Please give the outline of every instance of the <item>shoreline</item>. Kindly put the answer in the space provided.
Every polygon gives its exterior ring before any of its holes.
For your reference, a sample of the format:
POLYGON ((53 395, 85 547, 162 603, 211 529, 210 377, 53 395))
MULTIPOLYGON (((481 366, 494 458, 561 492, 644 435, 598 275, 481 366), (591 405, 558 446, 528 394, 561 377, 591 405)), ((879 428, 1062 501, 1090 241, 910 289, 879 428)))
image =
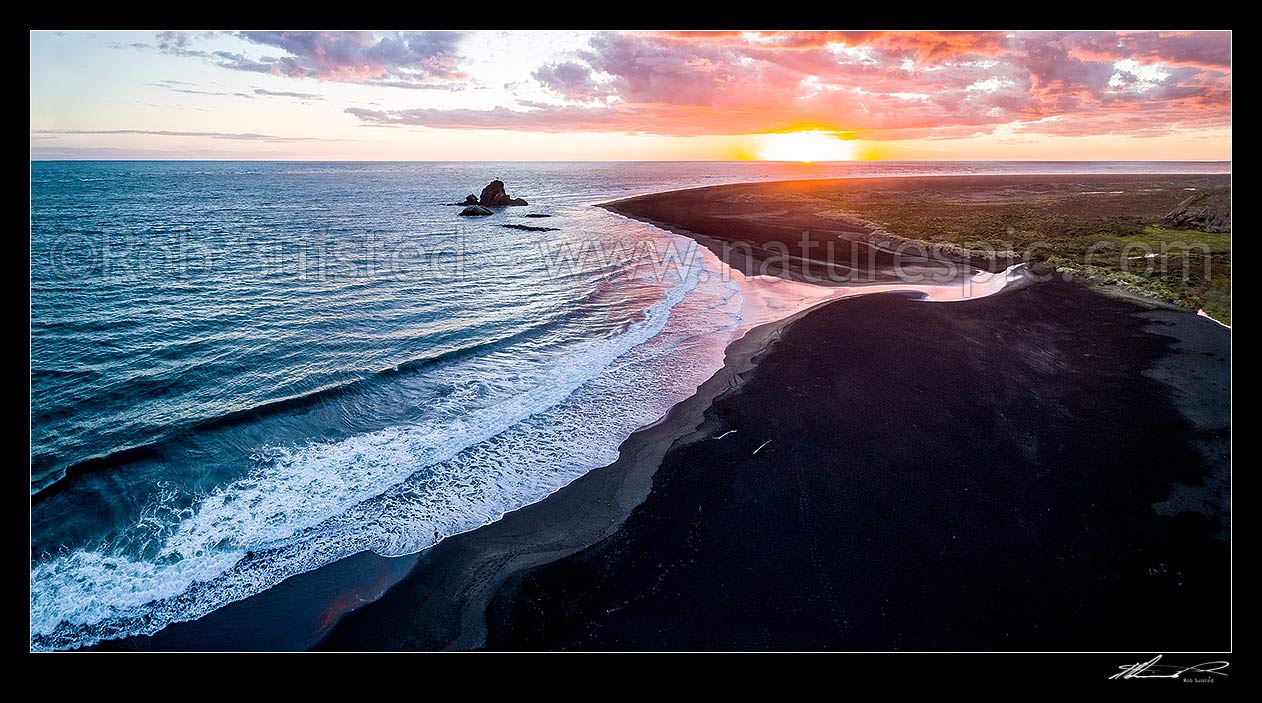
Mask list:
MULTIPOLYGON (((932 268, 965 266, 995 273, 1023 261, 1036 270, 1079 277, 1101 293, 1132 298, 1145 304, 1195 312, 1198 308, 1229 327, 1230 252, 1221 250, 1223 233, 1170 230, 1159 222, 1192 191, 1230 188, 1230 174, 1132 174, 964 175, 916 175, 794 180, 712 185, 621 198, 598 203, 599 207, 697 240, 723 259, 725 250, 737 256, 728 264, 747 274, 754 266, 778 268, 781 276, 829 286, 835 273, 881 275, 916 261, 933 263, 932 268), (1226 287, 1220 273, 1191 276, 1181 287, 1164 282, 1166 270, 1109 261, 1111 252, 1136 245, 1142 250, 1172 251, 1217 260, 1218 272, 1226 271, 1226 287), (805 264, 824 268, 827 274, 801 277, 805 264), (838 242, 850 245, 849 257, 832 249, 838 242), (872 249, 867 261, 859 262, 860 247, 872 249), (996 223, 1007 223, 1006 235, 996 223)), ((1170 265, 1192 272, 1202 269, 1201 258, 1181 258, 1170 265)))
MULTIPOLYGON (((540 501, 509 512, 496 521, 465 533, 450 536, 412 557, 405 574, 382 587, 378 597, 343 612, 310 648, 325 650, 432 650, 473 649, 488 646, 488 621, 497 619, 499 631, 491 647, 518 648, 502 637, 511 602, 536 572, 554 570, 559 563, 576 560, 623 532, 628 519, 656 490, 658 472, 667 456, 709 439, 721 425, 713 416, 715 404, 739 396, 744 383, 761 373, 758 365, 793 326, 808 315, 852 297, 823 299, 782 319, 752 326, 726 346, 723 367, 655 422, 636 431, 620 444, 617 462, 590 471, 540 501)), ((595 206, 692 239, 723 259, 722 239, 626 210, 626 201, 655 198, 659 193, 604 202, 595 206)), ((773 188, 793 180, 707 186, 662 192, 677 193, 736 188, 773 188)), ((160 646, 172 628, 198 628, 197 622, 215 617, 215 612, 194 622, 178 624, 143 639, 160 646)), ((360 564, 339 571, 352 581, 377 568, 360 564)), ((241 606, 281 589, 285 582, 261 594, 225 607, 250 611, 254 606, 241 606)), ((341 561, 291 579, 298 580, 322 573, 328 576, 341 561)), ((842 230, 864 239, 872 233, 854 225, 842 230)), ((1127 305, 1152 308, 1132 299, 1127 305)), ((291 597, 304 598, 301 586, 291 597)), ((980 178, 968 176, 941 176, 936 178, 980 178)), ((884 299, 892 297, 889 293, 872 296, 884 299)), ((810 182, 829 182, 836 179, 814 179, 810 182)), ((1212 501, 1198 494, 1195 500, 1212 501)), ((1105 292, 1091 289, 1094 296, 1105 292)))
MULTIPOLYGON (((725 347, 723 365, 693 392, 652 423, 638 429, 619 444, 619 458, 611 464, 591 470, 538 501, 507 512, 498 519, 467 532, 447 536, 416 554, 387 558, 368 551, 353 554, 313 570, 297 574, 257 594, 235 601, 193 620, 173 623, 154 633, 104 641, 81 649, 107 651, 157 650, 187 651, 206 648, 240 649, 231 636, 236 629, 264 619, 271 620, 275 632, 267 639, 285 649, 327 649, 344 638, 342 621, 382 600, 413 591, 426 571, 441 568, 443 583, 432 590, 426 585, 424 598, 450 598, 456 590, 462 599, 459 634, 446 643, 439 637, 421 648, 466 649, 478 647, 485 636, 485 612, 498 585, 520 571, 562 558, 608 536, 649 493, 653 476, 666 450, 702 431, 703 415, 715 399, 738 388, 741 382, 790 324, 821 306, 850 296, 799 298, 800 309, 781 318, 749 324, 725 347), (563 530, 530 531, 537 514, 564 513, 570 527, 563 530), (576 502, 599 500, 604 513, 587 512, 577 524, 576 502), (340 608, 330 624, 322 625, 312 638, 311 617, 326 618, 332 607, 340 608)), ((746 290, 748 304, 759 309, 758 317, 766 317, 774 292, 746 290)), ((700 235, 682 232, 658 223, 649 224, 696 241, 700 235)), ((440 611, 432 620, 449 629, 451 620, 440 611)), ((364 650, 379 648, 369 640, 362 642, 364 650)))
POLYGON ((725 348, 723 365, 691 395, 672 406, 662 417, 630 434, 619 446, 617 461, 589 471, 540 500, 504 514, 500 519, 466 532, 448 536, 420 552, 402 557, 384 557, 364 551, 290 578, 258 594, 234 602, 194 620, 174 623, 155 633, 104 641, 86 649, 100 651, 195 651, 208 649, 243 650, 233 637, 244 627, 270 620, 272 632, 261 640, 270 647, 246 646, 246 650, 282 649, 349 650, 465 650, 483 647, 486 634, 485 612, 499 587, 517 573, 573 554, 611 535, 649 493, 654 475, 668 449, 705 434, 705 414, 715 399, 735 391, 792 322, 837 299, 822 299, 784 318, 749 326, 725 348), (312 636, 311 622, 330 617, 329 607, 342 608, 312 636), (369 632, 360 632, 355 623, 367 619, 369 632), (383 642, 384 627, 394 639, 383 642))
POLYGON ((569 556, 612 535, 650 492, 652 481, 667 450, 707 434, 705 414, 714 400, 735 391, 791 323, 833 300, 823 300, 785 318, 751 327, 726 347, 724 365, 687 398, 674 405, 663 417, 631 434, 620 446, 616 462, 590 471, 541 500, 508 513, 498 521, 446 539, 421 553, 412 572, 378 599, 346 614, 314 647, 319 650, 361 650, 384 649, 466 650, 483 647, 486 639, 486 610, 499 588, 516 573, 569 556), (407 621, 396 618, 403 608, 407 621))
MULTIPOLYGON (((776 320, 754 324, 725 347, 723 367, 658 420, 635 431, 620 444, 618 461, 585 474, 541 500, 507 513, 500 520, 446 539, 421 553, 414 570, 379 599, 344 615, 313 647, 320 650, 407 649, 465 650, 484 647, 487 634, 486 612, 502 585, 530 569, 559 561, 610 537, 647 497, 666 452, 707 438, 707 415, 717 400, 739 392, 741 385, 785 331, 802 318, 827 305, 865 295, 861 289, 879 284, 853 286, 854 292, 817 298, 801 309, 776 320), (581 519, 575 516, 577 502, 589 504, 581 519)), ((718 240, 609 207, 618 200, 593 205, 696 241, 709 249, 725 265, 740 271, 714 245, 718 240)), ((747 302, 763 309, 773 294, 756 294, 752 287, 742 286, 747 302)), ((926 294, 910 284, 903 289, 878 293, 906 298, 926 294)), ((790 285, 803 283, 791 276, 775 276, 790 285)), ((701 189, 730 187, 706 186, 701 189)))
MULTIPOLYGON (((713 436, 677 444, 663 460, 649 497, 611 537, 580 552, 515 574, 495 595, 487 615, 490 650, 1046 650, 1215 649, 1230 641, 1230 621, 1222 612, 1230 585, 1230 332, 1189 312, 1114 290, 1056 278, 957 306, 925 306, 887 293, 829 301, 783 326, 781 340, 741 387, 715 398, 706 412, 713 436), (1152 623, 1142 613, 1191 606, 1214 611, 1198 622, 1152 623)), ((814 219, 815 213, 777 205, 769 227, 766 215, 707 211, 731 194, 767 195, 794 186, 776 183, 709 187, 602 203, 601 207, 696 240, 726 261, 721 245, 741 231, 772 238, 814 219)), ((974 177, 955 184, 1004 181, 974 177)))
MULTIPOLYGON (((308 572, 296 574, 270 588, 189 621, 176 622, 152 634, 107 640, 82 649, 106 651, 131 650, 189 651, 204 648, 208 642, 222 649, 239 649, 232 641, 233 630, 262 618, 271 620, 278 633, 272 637, 286 649, 327 649, 329 641, 340 641, 343 620, 383 599, 414 591, 415 583, 435 568, 442 570, 442 583, 423 598, 463 599, 457 631, 452 641, 424 648, 476 649, 485 635, 484 613, 497 586, 516 572, 566 556, 608 536, 647 495, 661 458, 671 446, 702 430, 703 414, 714 399, 736 388, 790 323, 837 298, 822 298, 780 319, 747 325, 725 346, 723 365, 658 419, 636 430, 619 444, 617 461, 589 471, 540 500, 505 513, 499 519, 466 532, 444 536, 439 542, 412 555, 385 558, 372 552, 359 552, 308 572), (312 637, 307 623, 315 612, 327 618, 327 606, 343 608, 312 637), (567 527, 534 530, 535 523, 554 519, 563 514, 567 527)), ((455 624, 440 611, 433 619, 447 629, 455 624)), ((367 641, 363 649, 378 648, 367 641)))
POLYGON ((1149 311, 1064 281, 1049 281, 960 305, 928 305, 889 293, 850 298, 819 307, 790 326, 739 390, 714 400, 707 414, 712 436, 673 447, 655 476, 652 493, 612 537, 567 558, 517 573, 496 595, 488 613, 490 650, 1094 651, 1215 651, 1229 646, 1230 518, 1229 336, 1220 327, 1187 312, 1149 311), (1199 618, 1153 618, 1152 612, 1198 610, 1199 618), (1066 315, 1064 310, 1090 305, 1090 316, 1066 315))

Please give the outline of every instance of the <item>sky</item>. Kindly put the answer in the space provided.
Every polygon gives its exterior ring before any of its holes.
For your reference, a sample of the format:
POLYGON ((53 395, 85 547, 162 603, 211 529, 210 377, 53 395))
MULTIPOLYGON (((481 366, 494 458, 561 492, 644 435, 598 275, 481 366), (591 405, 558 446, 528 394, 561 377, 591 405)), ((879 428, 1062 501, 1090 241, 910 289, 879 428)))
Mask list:
POLYGON ((1231 160, 1231 33, 1226 31, 932 32, 839 31, 819 32, 265 31, 39 31, 30 33, 31 159, 550 160, 1231 160))

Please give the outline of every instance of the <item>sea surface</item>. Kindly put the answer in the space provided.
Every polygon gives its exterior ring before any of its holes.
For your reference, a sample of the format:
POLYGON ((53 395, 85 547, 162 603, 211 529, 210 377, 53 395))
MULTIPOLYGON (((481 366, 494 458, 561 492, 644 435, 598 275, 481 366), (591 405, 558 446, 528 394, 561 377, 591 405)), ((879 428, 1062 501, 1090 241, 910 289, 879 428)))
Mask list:
POLYGON ((594 207, 597 202, 640 193, 729 182, 858 176, 1014 173, 1229 173, 1229 163, 499 163, 81 162, 31 163, 31 647, 39 650, 73 648, 189 620, 338 559, 367 550, 386 556, 410 554, 544 497, 590 469, 611 463, 626 436, 657 419, 721 367, 724 346, 744 323, 742 290, 715 258, 686 239, 594 207), (460 218, 455 203, 497 177, 530 203, 486 218, 460 218), (548 231, 505 228, 504 224, 554 228, 548 231))

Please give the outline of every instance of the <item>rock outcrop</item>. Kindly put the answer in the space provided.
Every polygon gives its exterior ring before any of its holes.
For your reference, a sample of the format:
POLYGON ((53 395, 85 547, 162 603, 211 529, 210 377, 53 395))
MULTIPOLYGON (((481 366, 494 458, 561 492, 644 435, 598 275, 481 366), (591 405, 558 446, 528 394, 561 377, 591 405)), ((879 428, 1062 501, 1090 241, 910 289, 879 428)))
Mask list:
POLYGON ((485 207, 478 205, 473 205, 464 208, 459 214, 461 216, 488 216, 493 214, 493 211, 485 207))
POLYGON ((544 227, 509 223, 511 224, 502 224, 501 227, 527 231, 535 231, 539 232, 554 231, 558 231, 558 228, 548 227, 544 227))
POLYGON ((500 180, 494 180, 483 189, 477 203, 483 207, 522 206, 528 205, 526 200, 519 198, 512 198, 506 193, 505 184, 500 180))
POLYGON ((1229 187, 1219 187, 1196 193, 1187 198, 1161 220, 1161 225, 1181 229, 1189 229, 1208 232, 1231 232, 1231 195, 1229 187))

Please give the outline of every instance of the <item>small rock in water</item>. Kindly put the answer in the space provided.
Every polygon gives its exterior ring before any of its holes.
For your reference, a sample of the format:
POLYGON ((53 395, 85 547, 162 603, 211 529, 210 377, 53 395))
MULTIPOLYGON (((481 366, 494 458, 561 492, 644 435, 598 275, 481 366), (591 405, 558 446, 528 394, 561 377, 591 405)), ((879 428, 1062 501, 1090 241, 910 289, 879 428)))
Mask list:
POLYGON ((503 227, 527 231, 558 231, 558 228, 548 227, 543 227, 519 224, 513 224, 503 224, 499 226, 503 227))
POLYGON ((494 214, 491 210, 485 207, 478 205, 474 205, 472 206, 466 207, 458 214, 461 216, 488 216, 494 214))

